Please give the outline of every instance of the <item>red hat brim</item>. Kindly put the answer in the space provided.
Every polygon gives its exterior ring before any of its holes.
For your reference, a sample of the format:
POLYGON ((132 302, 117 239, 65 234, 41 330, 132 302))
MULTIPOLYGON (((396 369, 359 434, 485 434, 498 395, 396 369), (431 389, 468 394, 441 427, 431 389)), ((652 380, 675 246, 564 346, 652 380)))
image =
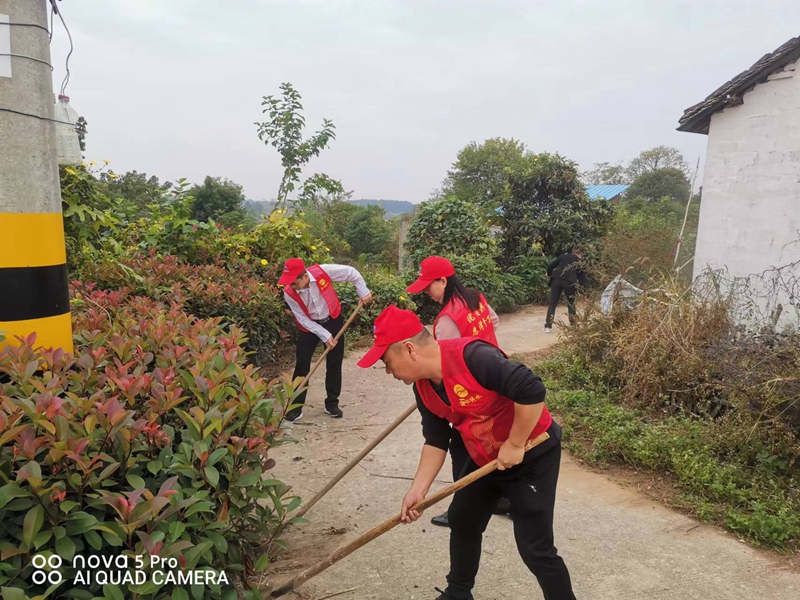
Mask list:
POLYGON ((294 282, 300 274, 284 273, 280 278, 277 285, 284 285, 282 286, 288 285, 294 282))
POLYGON ((380 360, 387 350, 389 346, 381 346, 375 345, 358 361, 357 365, 362 368, 368 368, 374 365, 379 360, 380 360))
POLYGON ((420 277, 414 282, 406 288, 407 293, 414 294, 419 293, 423 291, 432 283, 433 279, 424 279, 420 277))

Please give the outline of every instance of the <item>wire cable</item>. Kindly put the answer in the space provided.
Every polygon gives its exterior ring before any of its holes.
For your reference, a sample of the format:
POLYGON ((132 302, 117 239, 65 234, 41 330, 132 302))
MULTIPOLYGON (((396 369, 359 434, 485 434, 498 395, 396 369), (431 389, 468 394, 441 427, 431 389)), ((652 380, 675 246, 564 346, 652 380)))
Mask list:
POLYGON ((52 69, 50 70, 54 70, 53 66, 48 62, 42 59, 25 55, 13 53, 0 53, 0 56, 6 56, 18 58, 26 59, 38 62, 46 65, 52 69))
POLYGON ((6 112, 22 116, 33 118, 40 120, 63 124, 68 125, 74 128, 74 124, 68 122, 41 116, 12 109, 4 108, 0 108, 0 112, 6 112))
POLYGON ((42 30, 50 34, 51 32, 47 28, 43 26, 38 24, 28 23, 20 23, 4 22, 0 22, 0 25, 10 26, 29 27, 37 28, 42 30))
MULTIPOLYGON (((74 49, 74 46, 71 34, 62 14, 61 10, 56 10, 57 13, 67 33, 69 39, 70 45, 70 50, 66 58, 66 75, 61 87, 61 95, 66 95, 66 89, 70 79, 70 75, 69 62, 74 49)), ((55 8, 55 4, 53 1, 53 5, 55 8)))

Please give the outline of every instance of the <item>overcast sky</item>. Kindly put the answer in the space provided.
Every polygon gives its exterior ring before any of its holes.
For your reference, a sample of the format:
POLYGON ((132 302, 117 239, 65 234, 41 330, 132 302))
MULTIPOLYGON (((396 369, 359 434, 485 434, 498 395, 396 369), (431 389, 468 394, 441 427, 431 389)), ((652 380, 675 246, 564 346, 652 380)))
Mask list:
MULTIPOLYGON (((440 184, 460 148, 470 142, 498 136, 520 139, 533 151, 559 152, 589 169, 595 162, 627 160, 648 147, 664 144, 678 147, 692 165, 705 153, 706 136, 674 131, 682 111, 800 32, 800 3, 796 0, 492 0, 71 0, 59 3, 75 42, 68 96, 89 124, 87 158, 111 160, 116 172, 136 170, 171 180, 183 177, 197 182, 207 175, 227 177, 243 185, 249 199, 273 199, 282 173, 277 152, 258 140, 254 122, 262 119, 261 96, 278 93, 281 82, 292 82, 303 98, 309 132, 328 117, 337 125, 337 140, 309 165, 307 175, 321 171, 341 180, 354 197, 423 201, 440 184)), ((53 55, 56 92, 60 86, 69 43, 61 25, 55 28, 53 55)))

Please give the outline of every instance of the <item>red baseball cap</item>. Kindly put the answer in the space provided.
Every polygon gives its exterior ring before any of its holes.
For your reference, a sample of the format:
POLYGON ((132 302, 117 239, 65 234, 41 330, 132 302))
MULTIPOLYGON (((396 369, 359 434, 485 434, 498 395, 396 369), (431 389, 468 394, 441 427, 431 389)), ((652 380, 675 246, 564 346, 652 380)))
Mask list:
POLYGON ((425 259, 421 262, 418 279, 405 290, 411 294, 422 292, 433 281, 440 278, 455 275, 455 270, 450 261, 445 258, 438 256, 432 256, 425 259))
POLYGON ((299 258, 290 258, 284 264, 283 273, 278 282, 278 285, 288 285, 295 281, 299 275, 303 273, 306 269, 304 261, 299 258))
POLYGON ((361 360, 357 363, 359 367, 364 368, 370 367, 380 360, 390 345, 403 341, 421 332, 423 328, 421 321, 412 311, 402 309, 390 304, 377 318, 374 325, 374 345, 361 360))

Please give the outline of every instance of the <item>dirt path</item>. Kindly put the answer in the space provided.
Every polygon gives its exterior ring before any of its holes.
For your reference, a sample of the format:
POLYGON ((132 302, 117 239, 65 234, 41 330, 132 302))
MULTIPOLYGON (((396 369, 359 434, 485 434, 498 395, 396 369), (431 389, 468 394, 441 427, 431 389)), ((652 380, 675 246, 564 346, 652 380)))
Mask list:
MULTIPOLYGON (((745 599, 795 600, 800 597, 800 575, 770 555, 754 550, 730 535, 661 506, 636 491, 579 465, 564 453, 556 512, 556 543, 571 572, 578 600, 724 600, 745 599)), ((415 472, 423 442, 418 417, 414 414, 375 450, 306 515, 312 523, 294 526, 286 536, 292 552, 270 567, 270 581, 280 582, 395 514, 415 472)), ((386 375, 379 367, 363 370, 355 365, 363 350, 348 356, 344 366, 343 420, 332 420, 322 412, 323 376, 313 380, 304 419, 293 428, 299 442, 279 449, 277 476, 291 484, 306 500, 414 400, 410 388, 386 375)), ((298 593, 285 598, 320 600, 336 593, 336 599, 403 600, 433 600, 435 585, 444 588, 448 564, 448 530, 431 526, 428 519, 439 512, 437 505, 416 524, 396 528, 308 582, 298 593)), ((484 553, 475 593, 476 600, 522 600, 542 598, 537 585, 519 557, 514 544, 511 520, 494 516, 484 538, 484 553)), ((544 308, 530 308, 513 315, 501 317, 500 344, 509 354, 534 351, 555 342, 556 334, 543 334, 544 308)), ((449 465, 442 470, 435 486, 451 482, 449 465)))

